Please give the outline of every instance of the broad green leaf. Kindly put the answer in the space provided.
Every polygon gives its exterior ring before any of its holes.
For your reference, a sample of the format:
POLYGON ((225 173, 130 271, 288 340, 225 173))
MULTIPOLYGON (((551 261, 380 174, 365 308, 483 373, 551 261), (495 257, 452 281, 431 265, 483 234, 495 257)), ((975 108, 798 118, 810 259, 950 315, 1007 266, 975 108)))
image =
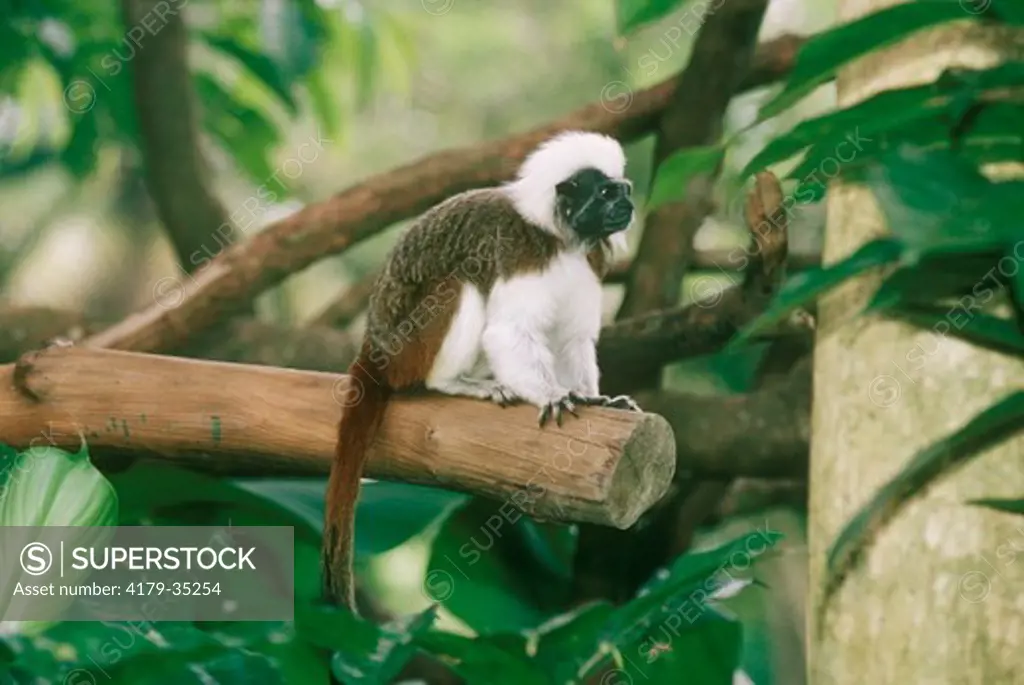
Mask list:
POLYGON ((117 685, 198 685, 205 682, 221 685, 247 685, 254 682, 263 685, 288 685, 276 665, 268 656, 251 651, 218 645, 198 649, 191 652, 147 654, 132 660, 118 663, 109 673, 111 682, 117 685))
POLYGON ((658 166, 647 203, 647 212, 672 200, 682 199, 687 195, 689 183, 700 175, 709 175, 714 173, 723 160, 725 149, 719 145, 683 149, 670 156, 658 166))
POLYGON ((793 275, 782 287, 767 311, 745 327, 731 343, 730 347, 747 341, 785 318, 788 314, 853 277, 870 269, 895 262, 900 258, 903 248, 899 241, 888 239, 876 239, 864 245, 847 258, 827 267, 813 269, 793 275))
POLYGON ((970 18, 959 2, 907 2, 890 7, 816 35, 805 43, 797 55, 796 62, 782 91, 762 107, 759 116, 762 120, 776 115, 796 103, 819 86, 832 79, 840 67, 867 53, 893 44, 922 29, 949 21, 970 18))
MULTIPOLYGON (((256 631, 242 639, 233 636, 229 638, 204 630, 189 622, 147 622, 141 621, 108 621, 59 623, 34 639, 21 641, 17 662, 47 682, 109 682, 115 685, 198 683, 194 678, 197 667, 218 674, 218 683, 265 682, 269 684, 287 682, 277 677, 278 669, 263 656, 253 653, 272 641, 280 640, 283 632, 278 628, 256 631), (51 658, 56 650, 64 656, 59 662, 51 658), (36 643, 45 647, 35 650, 36 643)), ((246 625, 262 628, 264 624, 250 623, 246 625)))
MULTIPOLYGON (((116 525, 119 504, 117 493, 110 483, 91 462, 85 442, 76 454, 48 445, 35 445, 19 453, 5 470, 0 491, 0 529, 7 527, 60 526, 85 526, 104 527, 116 525)), ((6 456, 10 456, 9 448, 5 448, 6 456)))
POLYGON ((617 21, 620 34, 628 33, 645 24, 661 19, 685 4, 688 0, 615 0, 617 21))
POLYGON ((303 0, 299 2, 264 4, 264 11, 260 13, 260 25, 261 41, 288 78, 303 78, 312 69, 316 69, 326 32, 323 10, 315 1, 303 0))
MULTIPOLYGON (((806 148, 811 148, 801 165, 789 177, 804 178, 816 170, 823 175, 834 175, 836 168, 875 158, 893 142, 914 142, 921 146, 949 141, 954 123, 959 118, 958 103, 965 99, 971 102, 988 92, 994 94, 1024 81, 1024 62, 1008 62, 986 70, 959 70, 946 72, 932 83, 900 89, 885 90, 851 106, 803 121, 787 132, 775 138, 747 164, 741 173, 743 177, 789 158, 806 148)), ((1017 138, 1022 124, 1022 107, 1012 102, 987 102, 967 131, 971 135, 998 136, 1017 138)))
POLYGON ((275 197, 287 196, 289 192, 286 179, 290 178, 279 170, 275 170, 271 163, 271 153, 280 141, 280 134, 273 122, 258 110, 240 101, 230 93, 212 76, 204 72, 193 74, 193 82, 203 107, 204 128, 219 141, 241 169, 247 173, 251 181, 263 187, 275 197))
POLYGON ((530 640, 536 644, 535 659, 556 683, 570 682, 580 676, 579 672, 587 666, 592 667, 598 663, 602 655, 600 647, 605 627, 614 610, 612 605, 604 601, 597 601, 588 603, 569 612, 556 616, 529 633, 530 640))
POLYGON ((466 681, 467 685, 520 685, 528 683, 532 685, 557 685, 551 677, 528 659, 495 645, 490 639, 469 637, 437 631, 431 631, 418 635, 415 639, 416 646, 439 659, 466 681))
POLYGON ((980 499, 967 502, 973 505, 987 507, 1001 512, 1024 515, 1024 499, 980 499))
MULTIPOLYGON (((326 479, 320 478, 279 479, 275 478, 229 480, 163 464, 140 463, 123 472, 112 474, 111 479, 122 498, 122 525, 155 517, 166 523, 206 525, 286 525, 295 527, 297 545, 300 538, 318 544, 322 533, 326 479)), ((394 482, 377 481, 363 484, 357 508, 355 545, 357 556, 371 556, 390 550, 424 531, 467 499, 466 495, 428 487, 394 482)))
MULTIPOLYGON (((827 138, 811 146, 801 162, 785 178, 799 181, 799 188, 792 194, 800 203, 815 202, 824 196, 826 183, 835 177, 848 182, 864 182, 868 170, 896 144, 907 144, 927 150, 947 150, 951 148, 951 131, 947 110, 938 110, 923 118, 915 119, 907 124, 873 134, 868 138, 863 135, 866 129, 860 128, 861 137, 854 136, 857 146, 847 145, 847 141, 827 138)), ((1014 161, 1020 158, 1020 145, 1019 132, 1024 125, 1024 107, 1012 104, 999 103, 987 106, 974 117, 970 128, 959 142, 956 152, 958 157, 975 165, 1006 161, 1014 161)))
POLYGON ((339 134, 341 118, 335 99, 335 95, 324 82, 325 74, 323 68, 314 68, 307 73, 304 82, 307 91, 309 95, 313 111, 319 124, 328 138, 335 138, 339 134))
POLYGON ((688 553, 676 559, 666 571, 657 574, 640 589, 636 599, 615 610, 606 626, 606 638, 619 645, 637 638, 655 621, 662 620, 670 615, 682 616, 691 626, 709 611, 709 601, 723 585, 719 574, 746 570, 781 539, 782 535, 766 528, 741 536, 730 542, 708 551, 688 553))
POLYGON ((356 64, 356 102, 358 107, 365 107, 370 100, 374 83, 374 77, 378 69, 377 38, 374 28, 367 22, 363 22, 358 28, 358 58, 356 64))
POLYGON ((836 165, 853 161, 860 153, 880 132, 931 116, 941 108, 934 100, 934 86, 930 84, 911 88, 886 90, 852 106, 800 122, 789 131, 774 138, 745 165, 740 175, 745 177, 790 158, 810 146, 816 146, 818 153, 809 157, 816 159, 834 159, 836 165))
POLYGON ((377 555, 399 546, 416 535, 438 524, 469 499, 466 495, 440 489, 403 483, 378 481, 363 484, 357 506, 355 543, 357 555, 377 555))
POLYGON ((91 107, 73 119, 73 125, 72 134, 66 146, 61 152, 60 159, 69 172, 78 180, 82 180, 91 174, 96 166, 100 136, 97 124, 95 108, 91 107))
POLYGON ((915 454, 901 471, 878 490, 868 503, 860 509, 842 529, 829 550, 827 563, 828 569, 825 592, 820 611, 824 612, 830 600, 880 529, 900 511, 905 504, 941 477, 962 466, 986 449, 1001 442, 1024 429, 1024 391, 1018 391, 1005 397, 975 416, 959 429, 915 454))
POLYGON ((733 685, 735 670, 740 667, 743 644, 743 627, 738 621, 719 616, 712 620, 703 620, 691 627, 667 622, 653 626, 651 634, 622 653, 623 663, 620 670, 625 677, 620 682, 649 682, 656 685, 669 685, 683 682, 704 685, 733 685))
MULTIPOLYGON (((294 527, 296 541, 305 540, 319 544, 323 520, 310 510, 308 501, 284 497, 284 503, 268 495, 280 481, 271 480, 263 484, 263 489, 255 488, 243 481, 236 484, 229 480, 165 464, 140 462, 123 471, 111 474, 110 478, 121 499, 120 525, 138 525, 155 522, 165 525, 282 525, 294 527)), ((315 489, 320 479, 285 481, 280 488, 290 494, 305 492, 302 485, 311 483, 310 489, 315 489)))
POLYGON ((960 306, 973 311, 991 303, 1000 287, 998 261, 1002 255, 999 250, 973 252, 934 252, 924 256, 917 262, 900 266, 881 283, 863 313, 872 313, 903 305, 930 305, 937 301, 957 298, 960 306))
POLYGON ((958 306, 953 308, 931 307, 924 305, 900 306, 884 310, 886 315, 907 322, 924 329, 929 329, 943 336, 952 335, 982 347, 1006 354, 1013 354, 1024 357, 1024 334, 1014 321, 996 317, 976 311, 968 313, 958 306))
POLYGON ((304 605, 296 607, 296 627, 300 636, 313 644, 333 651, 332 670, 342 683, 384 685, 391 683, 414 652, 417 639, 430 629, 436 617, 436 608, 432 607, 423 613, 387 623, 380 626, 355 616, 349 611, 333 607, 304 605))
POLYGON ((577 532, 574 527, 551 523, 539 523, 524 516, 517 523, 515 531, 529 550, 532 558, 544 569, 545 573, 553 577, 561 578, 568 582, 571 577, 577 538, 577 532))
POLYGON ((557 602, 547 600, 560 589, 558 579, 544 576, 543 567, 527 555, 515 531, 524 515, 509 502, 502 504, 480 498, 468 501, 445 519, 433 541, 423 590, 432 601, 438 602, 479 634, 514 632, 535 627, 553 613, 557 602))
POLYGON ((296 114, 298 110, 296 102, 291 91, 291 87, 275 62, 266 55, 255 51, 228 37, 217 35, 208 31, 200 31, 199 35, 212 47, 232 57, 242 65, 260 82, 275 93, 291 114, 296 114))
POLYGON ((980 174, 976 168, 948 150, 923 151, 905 146, 884 156, 881 163, 868 172, 868 183, 886 216, 889 228, 906 246, 905 257, 913 261, 932 251, 974 251, 995 249, 1009 244, 1014 237, 1020 235, 1019 220, 1024 214, 1024 183, 994 184, 980 174))
POLYGON ((1018 328, 1024 333, 1024 257, 1018 257, 1017 251, 1021 250, 1024 255, 1024 243, 1016 243, 1008 256, 1012 258, 1017 266, 1017 272, 1011 284, 1011 298, 1015 306, 1018 328))

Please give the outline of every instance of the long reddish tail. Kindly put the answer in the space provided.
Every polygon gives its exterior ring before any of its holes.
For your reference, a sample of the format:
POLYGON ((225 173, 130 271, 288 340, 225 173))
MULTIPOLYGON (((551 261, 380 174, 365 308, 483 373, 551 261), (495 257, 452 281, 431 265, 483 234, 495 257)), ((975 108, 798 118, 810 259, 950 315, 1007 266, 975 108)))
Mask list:
POLYGON ((355 589, 353 575, 353 550, 355 510, 368 450, 383 416, 392 391, 381 374, 375 373, 366 348, 348 370, 352 382, 346 395, 338 430, 338 439, 327 488, 322 557, 323 587, 325 599, 329 602, 346 606, 355 613, 355 589))

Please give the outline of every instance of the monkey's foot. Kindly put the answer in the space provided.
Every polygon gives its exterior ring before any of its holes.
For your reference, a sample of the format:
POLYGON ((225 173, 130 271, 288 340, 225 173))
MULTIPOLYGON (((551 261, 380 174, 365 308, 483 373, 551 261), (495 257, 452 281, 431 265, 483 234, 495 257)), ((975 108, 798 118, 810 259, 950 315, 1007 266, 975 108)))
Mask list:
POLYGON ((634 411, 639 413, 643 411, 635 401, 627 395, 621 395, 613 397, 603 395, 593 396, 583 396, 571 392, 570 397, 575 403, 584 406, 601 406, 634 411))
POLYGON ((489 399, 504 408, 519 402, 521 400, 507 387, 496 382, 491 389, 489 399))
POLYGON ((493 401, 503 407, 516 403, 520 400, 508 387, 490 379, 479 379, 460 376, 455 378, 429 384, 429 388, 446 394, 493 401))
POLYGON ((575 410, 576 405, 571 393, 553 402, 548 403, 542 406, 538 416, 538 423, 541 428, 552 418, 554 418, 558 426, 562 426, 563 410, 575 416, 579 417, 575 410))

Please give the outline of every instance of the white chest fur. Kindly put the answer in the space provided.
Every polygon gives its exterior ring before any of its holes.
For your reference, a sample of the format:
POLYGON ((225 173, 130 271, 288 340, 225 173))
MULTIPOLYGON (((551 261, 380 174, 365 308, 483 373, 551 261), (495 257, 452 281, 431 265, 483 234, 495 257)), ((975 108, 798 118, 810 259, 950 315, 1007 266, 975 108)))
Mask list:
POLYGON ((455 376, 469 373, 485 349, 493 357, 493 350, 504 350, 502 362, 489 358, 491 369, 476 367, 475 376, 481 372, 493 374, 505 361, 519 367, 521 362, 511 360, 522 351, 526 357, 537 355, 527 350, 546 350, 551 361, 524 360, 521 365, 524 372, 537 363, 553 366, 551 373, 558 373, 557 358, 585 354, 584 364, 593 366, 592 349, 600 331, 602 307, 602 287, 583 253, 567 252, 559 255, 542 271, 518 275, 498 281, 485 299, 473 285, 464 285, 459 307, 434 365, 431 381, 436 386, 455 376))
POLYGON ((601 285, 582 253, 561 253, 544 271, 516 276, 499 282, 493 288, 487 303, 487 317, 489 325, 506 320, 520 323, 525 328, 544 337, 550 346, 556 346, 565 341, 576 338, 596 339, 601 323, 601 285))

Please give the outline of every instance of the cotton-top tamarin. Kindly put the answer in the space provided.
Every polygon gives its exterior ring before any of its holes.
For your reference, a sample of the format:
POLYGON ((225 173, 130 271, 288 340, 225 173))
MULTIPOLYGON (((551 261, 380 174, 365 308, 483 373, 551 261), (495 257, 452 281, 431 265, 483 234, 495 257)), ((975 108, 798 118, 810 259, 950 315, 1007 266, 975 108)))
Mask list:
POLYGON ((358 358, 350 367, 349 399, 341 414, 336 452, 327 488, 323 559, 325 599, 355 609, 352 564, 355 508, 368 449, 392 392, 415 387, 506 404, 523 401, 538 407, 541 428, 553 417, 560 426, 563 411, 575 414, 575 406, 589 404, 639 410, 628 396, 612 398, 599 395, 596 344, 601 324, 601 282, 613 243, 621 243, 635 216, 622 146, 614 139, 597 133, 567 131, 543 143, 525 159, 515 180, 500 187, 467 191, 447 199, 423 214, 393 248, 371 294, 365 335, 358 358))

